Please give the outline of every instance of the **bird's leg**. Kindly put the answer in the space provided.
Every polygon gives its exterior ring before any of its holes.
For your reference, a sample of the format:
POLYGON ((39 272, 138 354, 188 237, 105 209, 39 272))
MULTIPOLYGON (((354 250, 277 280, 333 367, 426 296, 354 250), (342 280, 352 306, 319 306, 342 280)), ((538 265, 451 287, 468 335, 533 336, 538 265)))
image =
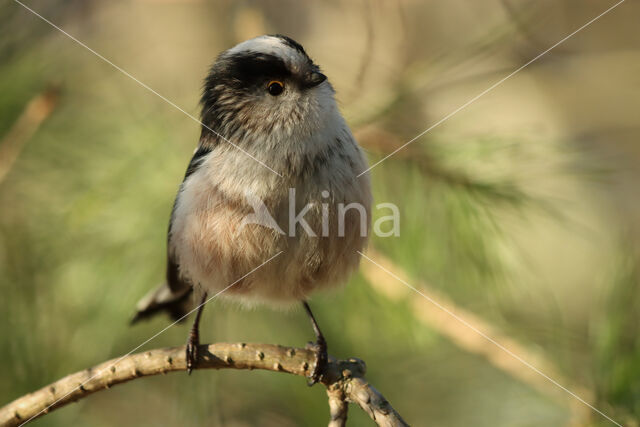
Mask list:
POLYGON ((309 383, 310 387, 319 381, 326 367, 328 358, 327 347, 327 343, 309 306, 307 302, 303 301, 302 303, 306 312, 310 319, 316 336, 316 343, 312 347, 316 357, 316 362, 311 374, 311 379, 309 383))
POLYGON ((186 349, 186 363, 189 376, 196 365, 198 357, 198 346, 200 345, 199 336, 199 324, 202 312, 206 303, 207 293, 205 292, 202 297, 200 304, 197 311, 195 319, 189 334, 186 349))

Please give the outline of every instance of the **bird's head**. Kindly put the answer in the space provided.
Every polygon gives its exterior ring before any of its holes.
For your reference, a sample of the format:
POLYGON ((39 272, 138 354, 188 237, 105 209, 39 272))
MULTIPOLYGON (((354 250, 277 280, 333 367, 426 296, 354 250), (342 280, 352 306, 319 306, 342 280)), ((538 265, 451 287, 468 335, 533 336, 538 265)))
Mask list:
POLYGON ((211 129, 236 143, 244 145, 248 140, 252 144, 260 144, 260 140, 275 141, 303 139, 327 126, 327 122, 337 110, 333 95, 333 88, 299 43, 283 35, 266 35, 245 41, 220 54, 207 76, 201 101, 202 105, 203 138, 213 138, 211 129))

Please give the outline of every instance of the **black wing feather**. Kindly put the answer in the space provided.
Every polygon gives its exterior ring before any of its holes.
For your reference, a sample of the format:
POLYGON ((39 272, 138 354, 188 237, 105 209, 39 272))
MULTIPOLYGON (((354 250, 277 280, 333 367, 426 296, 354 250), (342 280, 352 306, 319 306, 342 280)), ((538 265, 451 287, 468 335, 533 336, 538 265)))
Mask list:
POLYGON ((136 313, 131 323, 147 318, 161 312, 167 312, 172 319, 177 320, 183 318, 193 305, 190 296, 193 290, 193 285, 188 279, 180 275, 179 268, 175 254, 172 249, 171 230, 176 211, 176 207, 186 180, 201 167, 206 155, 210 153, 213 149, 201 144, 194 154, 187 168, 184 179, 179 190, 172 210, 167 239, 167 256, 166 281, 160 287, 149 292, 138 304, 136 313))

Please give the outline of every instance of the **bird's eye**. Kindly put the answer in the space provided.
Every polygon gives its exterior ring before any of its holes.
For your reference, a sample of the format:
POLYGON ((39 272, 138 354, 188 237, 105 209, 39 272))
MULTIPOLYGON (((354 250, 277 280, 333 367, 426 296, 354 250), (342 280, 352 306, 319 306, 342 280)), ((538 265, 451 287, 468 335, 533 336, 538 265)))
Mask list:
POLYGON ((284 88, 284 86, 282 82, 273 80, 275 81, 270 81, 267 87, 267 89, 270 95, 274 96, 278 96, 279 95, 283 92, 284 88))

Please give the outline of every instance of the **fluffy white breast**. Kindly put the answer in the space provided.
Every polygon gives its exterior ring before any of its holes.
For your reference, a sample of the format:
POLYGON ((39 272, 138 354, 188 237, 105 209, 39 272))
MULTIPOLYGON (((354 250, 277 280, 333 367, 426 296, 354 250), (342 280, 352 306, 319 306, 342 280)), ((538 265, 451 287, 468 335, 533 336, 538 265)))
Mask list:
MULTIPOLYGON (((341 127, 323 135, 331 141, 331 156, 312 174, 286 179, 277 176, 231 148, 221 146, 210 154, 201 167, 185 181, 176 206, 175 217, 171 232, 171 246, 177 258, 180 270, 190 281, 210 293, 220 291, 281 250, 283 254, 247 277, 225 292, 225 297, 235 297, 244 302, 261 302, 289 303, 305 299, 316 289, 341 284, 358 265, 359 257, 357 251, 364 248, 368 237, 360 235, 360 218, 356 211, 347 215, 344 236, 338 236, 337 204, 358 203, 365 207, 367 223, 370 216, 371 195, 367 176, 358 178, 357 174, 366 168, 364 157, 343 122, 341 127), (258 224, 245 225, 245 218, 254 212, 246 196, 247 191, 263 200, 269 212, 284 231, 289 234, 289 188, 296 188, 295 214, 308 204, 314 205, 304 217, 318 235, 312 236, 299 229, 293 235, 282 235, 275 230, 258 224), (328 204, 330 213, 329 221, 331 228, 328 236, 322 237, 322 203, 328 204), (331 193, 329 198, 321 197, 323 190, 331 193)), ((299 143, 329 145, 327 141, 312 140, 299 143)))

